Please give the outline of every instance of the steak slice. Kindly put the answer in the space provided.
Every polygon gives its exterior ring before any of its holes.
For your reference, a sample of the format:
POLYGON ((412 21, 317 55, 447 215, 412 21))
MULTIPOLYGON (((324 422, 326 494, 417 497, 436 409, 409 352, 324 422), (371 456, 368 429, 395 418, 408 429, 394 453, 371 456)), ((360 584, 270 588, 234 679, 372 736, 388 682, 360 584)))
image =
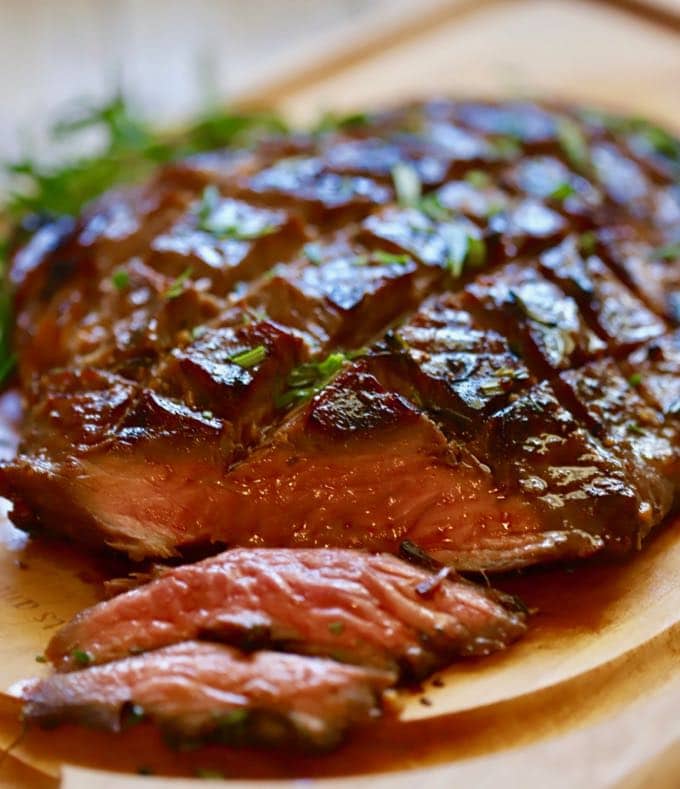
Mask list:
POLYGON ((24 687, 24 720, 48 725, 60 722, 75 722, 116 732, 146 717, 159 725, 173 741, 210 741, 228 744, 289 745, 325 749, 335 746, 350 727, 368 723, 380 714, 380 693, 395 681, 392 673, 346 665, 327 659, 262 651, 246 655, 227 646, 188 641, 156 651, 67 674, 56 674, 24 687))
POLYGON ((48 658, 62 671, 78 667, 80 655, 86 654, 90 663, 102 663, 198 637, 250 648, 269 645, 300 653, 330 656, 344 661, 396 672, 407 678, 421 678, 458 656, 483 655, 502 648, 525 632, 524 615, 505 609, 495 594, 449 573, 433 574, 387 554, 375 555, 349 550, 234 549, 198 563, 167 571, 159 579, 82 612, 55 635, 47 649, 48 658))

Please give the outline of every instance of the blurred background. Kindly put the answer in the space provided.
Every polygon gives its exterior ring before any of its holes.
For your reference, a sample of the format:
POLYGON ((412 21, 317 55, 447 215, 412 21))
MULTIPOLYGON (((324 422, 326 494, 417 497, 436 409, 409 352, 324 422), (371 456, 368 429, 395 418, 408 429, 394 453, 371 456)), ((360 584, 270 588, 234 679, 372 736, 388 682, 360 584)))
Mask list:
POLYGON ((83 97, 103 102, 117 86, 153 120, 169 124, 212 102, 253 95, 303 118, 332 107, 347 109, 418 94, 459 93, 550 94, 613 105, 633 106, 659 120, 673 123, 680 107, 680 0, 626 0, 620 3, 591 0, 0 0, 0 161, 46 149, 45 127, 68 103, 83 97), (667 16, 665 24, 630 13, 631 6, 645 6, 667 16), (307 75, 300 85, 286 75, 307 75), (676 27, 667 22, 676 13, 676 27), (342 75, 332 70, 341 63, 342 75))
POLYGON ((303 53, 322 52, 339 36, 351 38, 365 27, 409 16, 418 7, 444 5, 434 0, 231 0, 0 0, 0 158, 16 155, 27 144, 40 143, 46 120, 79 96, 104 101, 117 85, 150 115, 165 124, 192 113, 210 100, 228 101, 292 67, 303 53))

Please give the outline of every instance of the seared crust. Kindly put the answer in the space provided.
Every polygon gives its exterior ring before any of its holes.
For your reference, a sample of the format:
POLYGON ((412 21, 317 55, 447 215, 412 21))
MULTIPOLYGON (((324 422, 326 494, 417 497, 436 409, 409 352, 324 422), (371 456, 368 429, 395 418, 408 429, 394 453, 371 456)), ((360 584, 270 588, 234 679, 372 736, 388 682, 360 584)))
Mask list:
POLYGON ((434 556, 465 568, 490 570, 632 548, 667 515, 678 498, 679 353, 674 327, 680 323, 680 197, 675 156, 639 129, 566 108, 528 104, 436 101, 386 112, 342 132, 272 139, 241 153, 204 155, 165 169, 147 186, 108 194, 75 222, 63 221, 40 231, 14 258, 20 373, 30 408, 20 456, 0 469, 0 491, 14 501, 13 521, 26 528, 44 527, 142 556, 169 557, 194 544, 358 547, 395 552, 403 539, 414 540, 434 556))

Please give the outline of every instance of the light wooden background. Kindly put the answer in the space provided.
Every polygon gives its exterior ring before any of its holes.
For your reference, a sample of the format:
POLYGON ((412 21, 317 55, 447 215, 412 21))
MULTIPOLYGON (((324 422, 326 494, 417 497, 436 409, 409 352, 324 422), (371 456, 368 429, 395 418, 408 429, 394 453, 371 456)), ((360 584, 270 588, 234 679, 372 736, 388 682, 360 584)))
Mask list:
POLYGON ((286 70, 302 49, 328 40, 341 31, 348 36, 355 30, 435 4, 436 0, 237 0, 0 0, 0 159, 15 155, 28 145, 42 146, 45 123, 69 101, 86 96, 103 99, 118 82, 150 115, 169 123, 193 111, 208 98, 226 99, 286 70))

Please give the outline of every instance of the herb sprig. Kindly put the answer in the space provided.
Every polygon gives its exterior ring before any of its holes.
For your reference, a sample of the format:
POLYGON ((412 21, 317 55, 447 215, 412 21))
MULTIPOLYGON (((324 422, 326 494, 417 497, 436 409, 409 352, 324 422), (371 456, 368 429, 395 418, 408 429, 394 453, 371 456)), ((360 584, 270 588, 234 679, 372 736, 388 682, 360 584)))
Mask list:
POLYGON ((344 365, 354 354, 350 355, 340 352, 332 352, 324 359, 318 362, 305 363, 297 367, 289 373, 286 382, 287 388, 276 399, 276 407, 285 408, 308 400, 321 390, 341 370, 344 365))
MULTIPOLYGON (((31 230, 54 218, 78 214, 85 204, 115 185, 143 181, 159 165, 195 154, 236 145, 246 145, 258 135, 287 131, 286 124, 277 116, 267 113, 245 113, 219 109, 203 113, 192 123, 178 130, 160 131, 134 113, 122 95, 118 94, 102 105, 83 105, 68 117, 56 122, 49 133, 52 141, 82 151, 81 137, 98 137, 99 143, 89 154, 76 156, 56 164, 46 164, 27 156, 4 167, 9 179, 9 197, 0 211, 0 384, 11 374, 15 361, 11 348, 12 298, 6 275, 10 249, 23 241, 31 230)), ((124 290, 128 283, 121 272, 115 272, 111 281, 117 289, 124 290)), ((166 297, 173 298, 182 290, 172 284, 166 297)))

